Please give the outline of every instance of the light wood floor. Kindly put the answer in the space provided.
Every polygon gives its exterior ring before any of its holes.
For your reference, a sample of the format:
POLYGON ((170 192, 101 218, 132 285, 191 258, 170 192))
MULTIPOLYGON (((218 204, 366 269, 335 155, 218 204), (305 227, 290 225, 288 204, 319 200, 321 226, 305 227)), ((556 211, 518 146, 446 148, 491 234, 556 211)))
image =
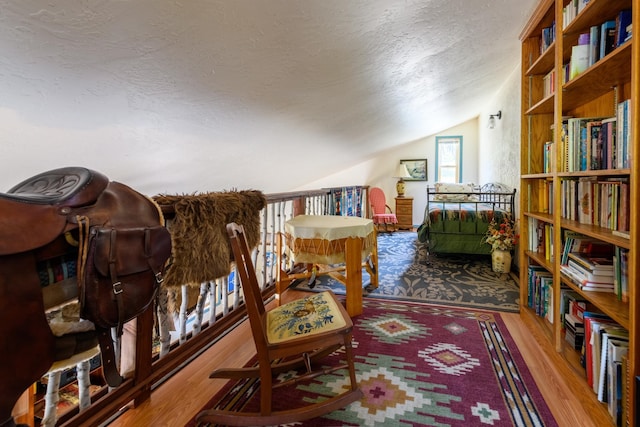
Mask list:
MULTIPOLYGON (((219 366, 243 366, 251 357, 255 351, 247 322, 245 322, 154 391, 149 400, 135 408, 126 410, 122 415, 110 423, 108 427, 135 426, 184 426, 224 384, 226 380, 208 379, 209 373, 219 366)), ((596 427, 603 425, 600 421, 591 419, 593 414, 577 400, 574 394, 575 388, 566 374, 557 368, 553 360, 558 357, 546 340, 532 335, 517 313, 504 313, 503 317, 510 333, 516 342, 550 408, 560 426, 596 427)), ((287 291, 287 298, 297 298, 301 292, 287 291)))

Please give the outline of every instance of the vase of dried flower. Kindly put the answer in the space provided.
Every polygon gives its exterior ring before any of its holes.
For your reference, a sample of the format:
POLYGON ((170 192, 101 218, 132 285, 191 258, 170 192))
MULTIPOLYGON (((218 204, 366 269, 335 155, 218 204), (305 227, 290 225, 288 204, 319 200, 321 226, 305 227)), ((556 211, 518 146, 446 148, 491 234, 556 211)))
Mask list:
POLYGON ((510 251, 496 249, 491 253, 492 259, 492 268, 494 272, 501 273, 506 273, 510 272, 511 267, 512 257, 510 251))

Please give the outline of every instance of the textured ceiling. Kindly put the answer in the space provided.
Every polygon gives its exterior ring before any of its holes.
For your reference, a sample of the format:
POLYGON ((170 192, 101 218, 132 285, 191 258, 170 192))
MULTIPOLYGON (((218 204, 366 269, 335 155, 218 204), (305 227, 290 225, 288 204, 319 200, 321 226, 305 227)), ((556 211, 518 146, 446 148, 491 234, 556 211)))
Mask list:
MULTIPOLYGON (((309 168, 306 175, 309 181, 392 147, 433 134, 477 116, 519 62, 519 34, 535 0, 313 0, 245 0, 197 1, 185 0, 85 1, 0 0, 0 108, 17 115, 22 126, 53 129, 93 136, 99 129, 124 141, 120 148, 126 160, 151 149, 157 153, 148 160, 163 168, 189 168, 171 179, 187 183, 206 172, 243 161, 252 169, 273 163, 296 152, 324 170, 309 168)), ((5 139, 2 156, 20 157, 24 144, 12 148, 5 139)), ((275 170, 273 178, 282 179, 287 171, 275 170)), ((236 179, 241 185, 259 186, 236 179)))

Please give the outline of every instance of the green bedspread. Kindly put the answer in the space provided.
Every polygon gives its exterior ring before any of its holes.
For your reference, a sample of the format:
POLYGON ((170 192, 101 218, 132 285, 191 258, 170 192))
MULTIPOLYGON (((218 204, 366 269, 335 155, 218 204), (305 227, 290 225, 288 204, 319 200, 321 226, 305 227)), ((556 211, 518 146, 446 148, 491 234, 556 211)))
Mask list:
POLYGON ((420 241, 428 244, 430 253, 455 253, 478 254, 489 254, 491 247, 482 242, 489 224, 494 217, 499 223, 507 213, 502 210, 494 209, 493 206, 480 203, 448 203, 430 202, 429 211, 425 216, 425 220, 418 230, 418 237, 420 241))

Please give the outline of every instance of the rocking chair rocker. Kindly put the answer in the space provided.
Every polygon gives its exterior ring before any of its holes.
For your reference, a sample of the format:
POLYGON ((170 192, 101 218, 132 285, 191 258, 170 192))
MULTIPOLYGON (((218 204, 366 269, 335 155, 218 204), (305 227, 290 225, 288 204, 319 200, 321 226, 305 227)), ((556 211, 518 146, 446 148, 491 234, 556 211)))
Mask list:
POLYGON ((257 351, 257 366, 237 369, 220 369, 213 372, 209 378, 226 378, 231 379, 260 378, 260 412, 242 412, 213 409, 203 411, 198 414, 197 421, 239 426, 276 425, 300 421, 320 416, 338 409, 360 399, 363 395, 357 384, 352 351, 352 321, 345 309, 330 290, 285 304, 266 312, 251 256, 251 250, 248 246, 242 226, 231 222, 227 227, 233 254, 242 286, 249 319, 257 351), (286 410, 272 411, 272 389, 299 382, 304 379, 317 377, 341 369, 348 369, 351 387, 343 393, 320 402, 286 410), (327 369, 312 370, 310 365, 341 347, 345 348, 346 363, 327 369), (289 371, 297 368, 306 368, 306 374, 281 383, 274 383, 272 378, 279 373, 289 371), (303 334, 297 334, 299 325, 307 328, 303 334))

